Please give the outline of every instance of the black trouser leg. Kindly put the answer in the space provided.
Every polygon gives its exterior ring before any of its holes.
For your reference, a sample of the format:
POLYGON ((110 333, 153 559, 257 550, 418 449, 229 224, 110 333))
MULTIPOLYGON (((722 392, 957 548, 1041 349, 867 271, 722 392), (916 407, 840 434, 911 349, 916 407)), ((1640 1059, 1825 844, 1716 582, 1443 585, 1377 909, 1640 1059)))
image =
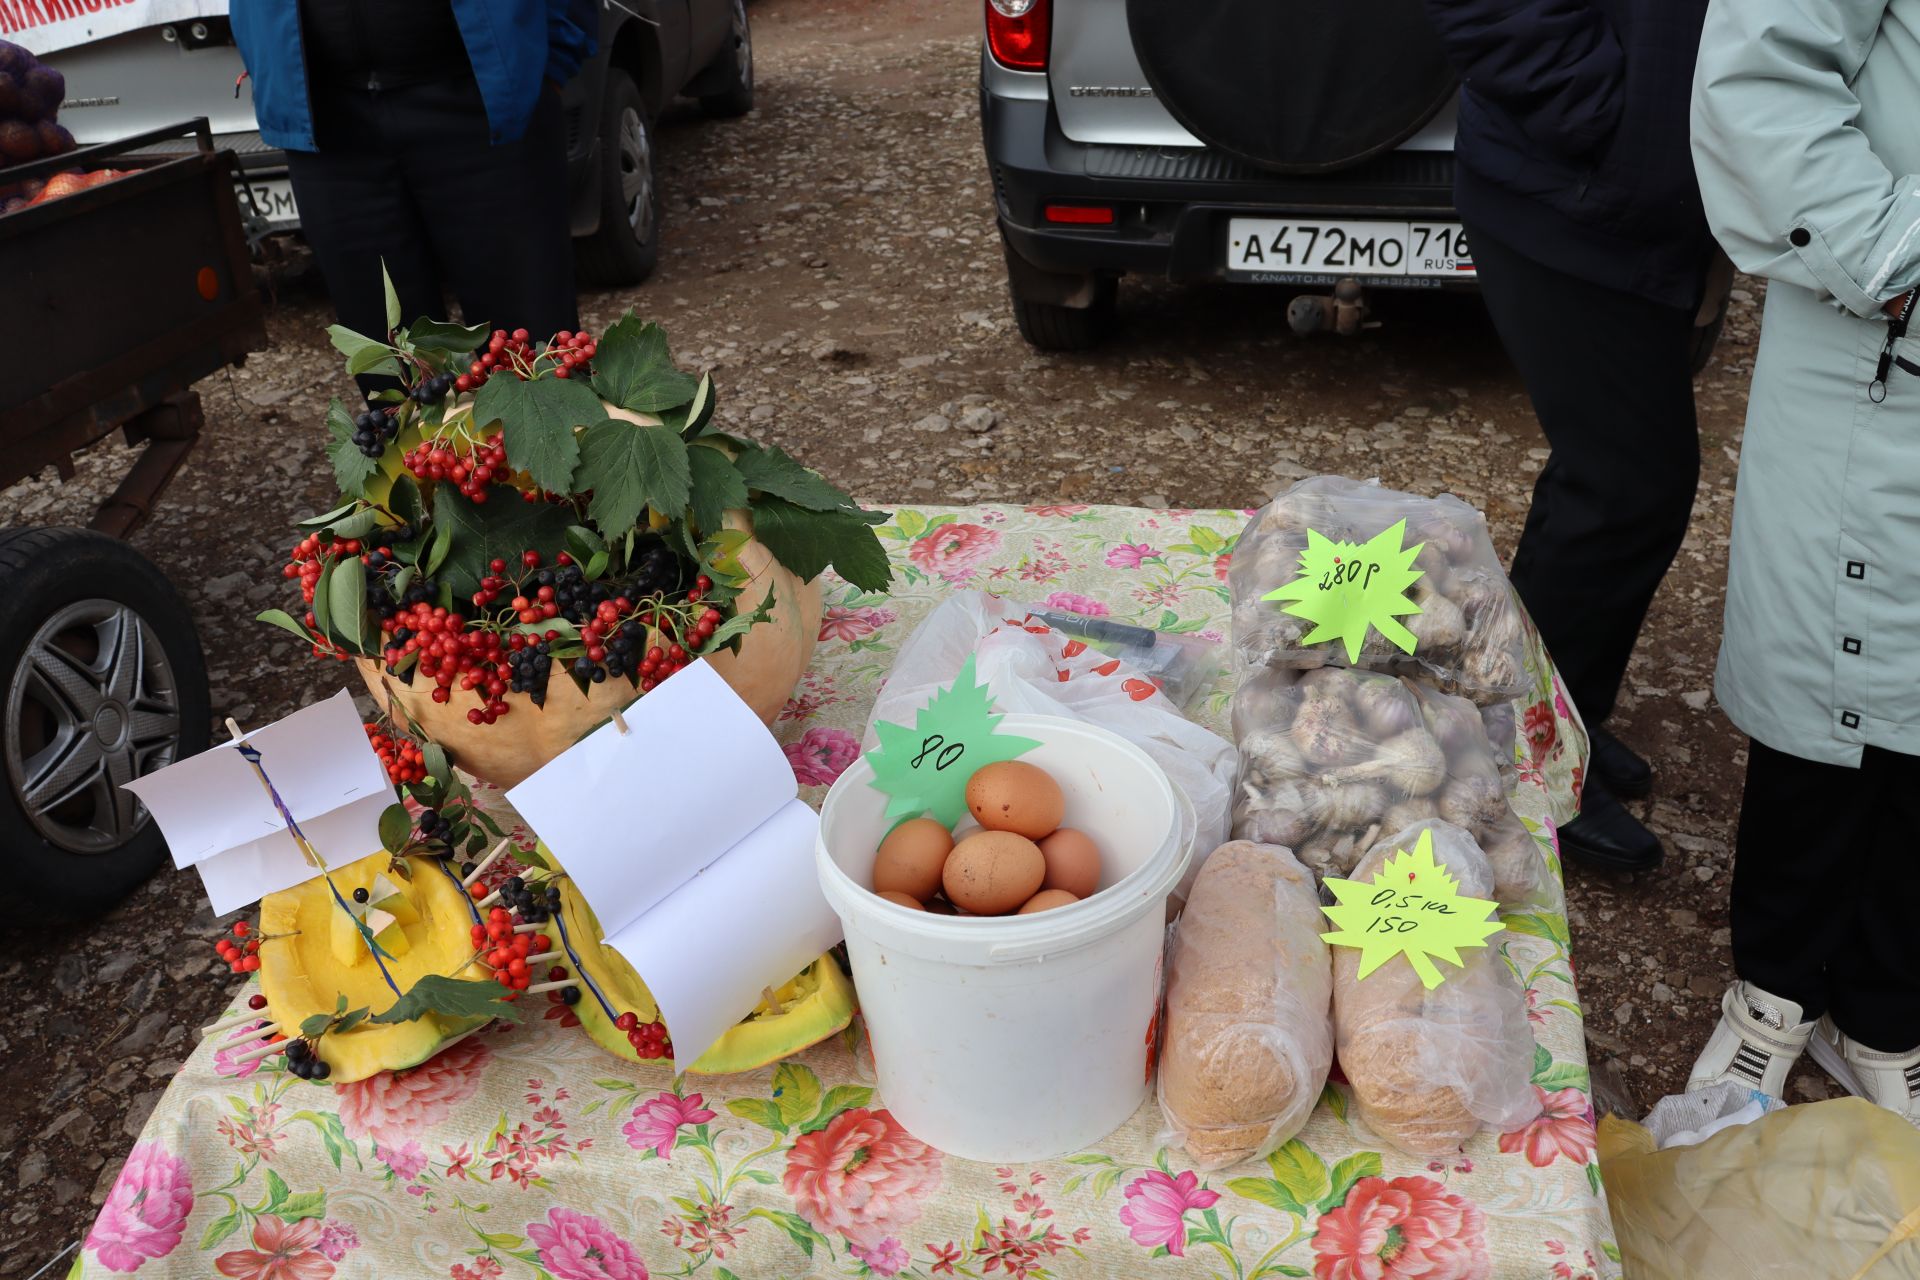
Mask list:
POLYGON ((403 324, 422 314, 437 316, 444 310, 439 274, 425 228, 406 189, 397 159, 376 150, 289 152, 289 172, 306 239, 310 245, 341 325, 370 337, 384 338, 387 326, 380 272, 383 261, 402 304, 403 324))
POLYGON ((1537 625, 1577 707, 1596 724, 1610 713, 1651 599, 1685 536, 1698 479, 1699 448, 1689 365, 1692 313, 1573 278, 1520 255, 1482 232, 1469 228, 1482 294, 1505 349, 1521 376, 1552 451, 1534 487, 1532 504, 1511 564, 1511 578, 1537 625))
POLYGON ((1913 843, 1920 807, 1920 758, 1867 748, 1859 769, 1816 763, 1756 743, 1752 742, 1739 829, 1732 897, 1732 948, 1739 977, 1802 1006, 1809 1019, 1829 1012, 1842 1031, 1871 1049, 1902 1053, 1920 1045, 1920 923, 1914 919, 1913 904, 1920 899, 1920 860, 1913 843))

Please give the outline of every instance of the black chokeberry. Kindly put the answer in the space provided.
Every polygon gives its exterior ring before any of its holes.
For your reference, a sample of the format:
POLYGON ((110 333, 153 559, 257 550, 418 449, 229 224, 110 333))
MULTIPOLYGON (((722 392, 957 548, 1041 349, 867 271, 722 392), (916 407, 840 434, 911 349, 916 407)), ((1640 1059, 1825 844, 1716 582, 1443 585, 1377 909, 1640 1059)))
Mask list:
POLYGON ((324 1060, 316 1057, 313 1061, 306 1078, 315 1081, 325 1080, 330 1074, 330 1065, 324 1060))
POLYGON ((564 1001, 567 1005, 577 1004, 581 998, 581 990, 576 986, 569 986, 562 989, 561 994, 564 1001))
POLYGON ((369 891, 364 887, 359 887, 354 890, 352 895, 355 902, 364 904, 368 902, 370 898, 369 891))
POLYGON ((473 861, 466 861, 461 864, 460 868, 460 872, 463 879, 471 877, 477 868, 477 863, 473 861))

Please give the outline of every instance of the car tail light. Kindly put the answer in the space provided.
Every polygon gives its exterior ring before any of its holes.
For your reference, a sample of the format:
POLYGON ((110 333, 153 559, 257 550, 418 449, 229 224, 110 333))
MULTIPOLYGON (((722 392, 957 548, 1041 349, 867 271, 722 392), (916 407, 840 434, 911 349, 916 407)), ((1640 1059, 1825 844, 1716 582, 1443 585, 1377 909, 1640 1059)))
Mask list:
POLYGON ((996 60, 1009 68, 1032 71, 1044 71, 1047 67, 1050 33, 1050 0, 986 0, 986 27, 989 49, 996 60))
POLYGON ((1044 207, 1044 220, 1054 223, 1081 225, 1113 225, 1116 219, 1114 210, 1109 206, 1049 204, 1044 207))

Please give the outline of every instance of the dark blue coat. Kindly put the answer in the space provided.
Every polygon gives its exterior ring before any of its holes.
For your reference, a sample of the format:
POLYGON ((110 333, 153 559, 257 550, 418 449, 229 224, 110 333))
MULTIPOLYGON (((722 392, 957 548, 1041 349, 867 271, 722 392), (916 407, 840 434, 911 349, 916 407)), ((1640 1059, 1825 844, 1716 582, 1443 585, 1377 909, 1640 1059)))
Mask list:
MULTIPOLYGON (((517 140, 524 132, 545 81, 567 82, 593 51, 597 7, 588 0, 450 0, 486 110, 491 140, 496 144, 517 140)), ((257 119, 264 142, 282 149, 316 151, 302 41, 299 0, 232 0, 230 17, 233 33, 249 73, 257 119)))
POLYGON ((1677 306, 1697 304, 1711 246, 1689 149, 1689 107, 1694 68, 1707 0, 1426 0, 1427 12, 1462 76, 1455 195, 1460 212, 1471 228, 1566 274, 1677 306))

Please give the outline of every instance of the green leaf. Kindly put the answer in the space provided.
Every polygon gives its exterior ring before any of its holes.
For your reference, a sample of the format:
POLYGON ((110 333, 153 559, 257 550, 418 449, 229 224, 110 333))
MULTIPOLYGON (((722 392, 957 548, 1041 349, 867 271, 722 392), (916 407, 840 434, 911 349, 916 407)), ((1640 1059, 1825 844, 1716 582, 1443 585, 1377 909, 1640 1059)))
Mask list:
POLYGON ((1329 1175, 1330 1189, 1316 1205, 1320 1212, 1328 1212, 1344 1203, 1352 1187, 1362 1178, 1382 1176, 1383 1163, 1379 1152, 1360 1152, 1341 1159, 1333 1167, 1329 1175))
POLYGON ((314 597, 310 607, 315 618, 314 629, 322 637, 331 637, 330 606, 330 580, 337 567, 338 561, 329 558, 316 582, 314 597))
MULTIPOLYGON (((453 529, 450 523, 442 522, 436 526, 429 549, 425 568, 428 575, 436 574, 442 566, 451 550, 453 529)), ((446 492, 444 488, 439 492, 446 492)))
POLYGON ((302 1110, 291 1116, 292 1120, 303 1121, 312 1125, 319 1134, 336 1170, 341 1167, 343 1156, 349 1152, 354 1153, 357 1164, 359 1159, 353 1142, 346 1137, 343 1124, 336 1113, 319 1113, 309 1110, 302 1110))
POLYGON ((419 574, 418 566, 409 564, 403 566, 394 574, 387 579, 389 593, 396 602, 403 601, 406 594, 419 574))
POLYGON ((289 1195, 289 1186, 276 1171, 268 1169, 266 1179, 267 1199, 264 1211, 269 1213, 276 1212, 279 1205, 286 1201, 289 1195))
POLYGON ((1595 1163, 1591 1163, 1586 1166, 1587 1179, 1592 1193, 1596 1198, 1603 1194, 1603 1185, 1599 1165, 1595 1163))
POLYGON ((818 1078, 809 1068, 791 1061, 784 1061, 776 1067, 773 1078, 775 1100, 782 1118, 789 1128, 813 1116, 821 1101, 821 1088, 818 1078))
POLYGON ((1574 1087, 1584 1093, 1590 1090, 1590 1073, 1588 1069, 1573 1063, 1555 1063, 1546 1070, 1537 1072, 1532 1078, 1533 1083, 1550 1092, 1574 1087))
POLYGON ((382 847, 391 852, 397 852, 403 849, 413 829, 413 821, 404 805, 396 803, 385 808, 379 818, 378 832, 382 847))
POLYGON ((301 1036, 308 1039, 316 1039, 324 1034, 332 1020, 332 1015, 322 1013, 310 1015, 301 1021, 300 1026, 301 1036))
POLYGON ((867 514, 844 511, 814 512, 777 497, 762 497, 752 503, 755 535, 784 566, 809 582, 830 564, 844 580, 863 590, 884 591, 893 576, 884 547, 875 536, 867 514))
POLYGON ((603 398, 633 412, 655 413, 687 404, 695 397, 697 381, 673 365, 665 333, 656 323, 639 321, 631 312, 606 330, 596 344, 592 387, 603 398))
POLYGON ((210 1250, 229 1237, 239 1228, 243 1219, 242 1213, 236 1210, 211 1221, 200 1239, 199 1250, 204 1251, 210 1250))
POLYGON ((364 538, 383 523, 382 513, 374 507, 362 506, 349 514, 331 523, 322 530, 322 542, 364 538))
POLYGON ((1296 1137, 1268 1156, 1267 1161, 1276 1181, 1301 1205, 1312 1205, 1327 1195, 1330 1188, 1330 1174, 1325 1162, 1296 1137))
POLYGON ((388 510, 401 521, 411 526, 416 533, 420 530, 424 513, 418 484, 411 474, 403 471, 392 483, 386 504, 388 510))
POLYGON ((274 1212, 287 1223, 309 1218, 324 1218, 326 1214, 326 1193, 317 1191, 289 1197, 274 1212))
POLYGON ((1233 1193, 1280 1211, 1304 1217, 1308 1211, 1280 1183, 1270 1178, 1242 1177, 1228 1180, 1225 1185, 1233 1193))
POLYGON ((727 1101, 727 1109, 735 1115, 775 1132, 787 1133, 788 1126, 777 1103, 768 1099, 746 1098, 727 1101))
POLYGON ((752 489, 781 498, 810 510, 823 512, 847 509, 856 506, 850 496, 828 482, 818 472, 804 466, 775 446, 745 450, 735 461, 735 466, 746 485, 752 489))
POLYGON ((315 637, 305 626, 285 611, 278 609, 268 609, 255 616, 256 621, 272 625, 290 633, 309 643, 314 642, 315 637))
POLYGON ((352 419, 341 402, 336 398, 330 402, 326 423, 330 438, 325 448, 341 492, 352 498, 364 498, 367 483, 378 471, 377 461, 364 455, 352 439, 355 429, 352 419))
POLYGON ((431 1013, 451 1021, 496 1018, 515 1023, 522 1021, 521 1011, 515 1005, 495 998, 500 988, 493 982, 471 981, 436 974, 427 974, 418 979, 390 1008, 369 1018, 370 1023, 384 1025, 413 1021, 431 1013))
POLYGON ((1534 1051, 1531 1078, 1537 1078, 1543 1073, 1552 1068, 1553 1064, 1552 1056, 1546 1048, 1536 1043, 1534 1051))
POLYGON ((423 761, 429 777, 437 779, 444 785, 451 777, 451 766, 445 750, 439 743, 429 741, 423 748, 423 761))
POLYGON ((490 377, 475 396, 474 417, 475 424, 501 423, 505 445, 511 465, 527 472, 541 489, 564 493, 574 489, 573 473, 581 453, 574 429, 607 421, 607 415, 599 399, 586 383, 548 378, 523 383, 516 377, 490 377))
POLYGON ((710 375, 701 375, 692 398, 686 405, 658 412, 663 424, 679 433, 684 439, 690 442, 704 434, 711 421, 715 406, 714 389, 710 375))
MULTIPOLYGON (((306 518, 296 523, 296 528, 311 531, 326 528, 341 518, 353 512, 359 505, 358 501, 350 500, 330 511, 319 515, 306 518)), ((332 404, 338 406, 340 402, 336 399, 332 404)))
POLYGON ((573 559, 584 566, 595 554, 607 551, 606 540, 595 530, 588 526, 571 525, 566 532, 566 549, 573 559))
POLYGON ((913 728, 885 721, 874 724, 880 746, 866 755, 876 777, 868 785, 890 797, 885 812, 887 822, 929 814, 950 828, 967 816, 966 788, 969 777, 988 764, 1013 760, 1041 744, 1034 740, 999 730, 1003 716, 994 713, 989 692, 976 678, 974 657, 968 656, 951 686, 938 690, 917 714, 913 728))
POLYGON ((1091 1187, 1094 1198, 1100 1200, 1113 1189, 1123 1175, 1123 1169, 1116 1167, 1101 1170, 1094 1178, 1091 1187))
POLYGON ((588 582, 598 581, 604 574, 609 562, 609 552, 601 551, 593 554, 582 567, 583 575, 588 582))
POLYGON ((400 305, 397 292, 382 258, 381 272, 385 306, 386 328, 390 332, 399 327, 401 316, 400 305))
MULTIPOLYGON (((463 357, 471 355, 482 343, 488 332, 486 325, 465 326, 421 317, 407 328, 408 340, 416 350, 442 352, 463 357)), ((456 372, 465 372, 464 366, 456 372)))
POLYGON ((678 436, 667 430, 637 426, 619 419, 609 419, 581 433, 579 470, 573 484, 581 491, 592 490, 588 514, 603 532, 614 533, 633 527, 647 507, 673 517, 687 509, 692 481, 687 446, 678 436))
POLYGON ((355 652, 362 651, 366 610, 365 564, 356 556, 344 556, 337 560, 328 585, 330 632, 345 648, 355 652))
POLYGON ((481 1232, 480 1239, 491 1248, 511 1250, 522 1248, 526 1242, 521 1236, 507 1233, 489 1233, 481 1232))
POLYGON ((570 506, 512 499, 479 507, 447 483, 436 487, 434 502, 436 537, 446 536, 448 549, 439 568, 441 581, 450 586, 456 598, 468 598, 477 590, 491 560, 501 557, 517 563, 525 550, 536 550, 548 561, 563 548, 567 529, 574 519, 570 506))
POLYGON ((1600 1246, 1603 1254, 1616 1264, 1622 1260, 1620 1250, 1617 1244, 1610 1240, 1603 1240, 1600 1246))
POLYGON ((749 499, 748 488, 734 464, 720 450, 696 445, 688 450, 691 479, 690 503, 693 520, 703 534, 721 529, 725 510, 746 507, 749 499))
POLYGON ((811 1132, 824 1127, 846 1110, 864 1107, 871 1101, 874 1090, 868 1086, 840 1085, 829 1090, 813 1118, 802 1127, 801 1132, 811 1132))
POLYGON ((386 342, 365 336, 337 324, 328 327, 327 331, 331 344, 348 358, 348 373, 355 376, 366 373, 378 373, 391 376, 399 376, 399 367, 393 359, 392 350, 386 342))
POLYGON ((747 1217, 760 1217, 780 1227, 811 1258, 816 1247, 831 1248, 830 1242, 819 1232, 796 1214, 787 1211, 764 1209, 754 1209, 747 1217))

